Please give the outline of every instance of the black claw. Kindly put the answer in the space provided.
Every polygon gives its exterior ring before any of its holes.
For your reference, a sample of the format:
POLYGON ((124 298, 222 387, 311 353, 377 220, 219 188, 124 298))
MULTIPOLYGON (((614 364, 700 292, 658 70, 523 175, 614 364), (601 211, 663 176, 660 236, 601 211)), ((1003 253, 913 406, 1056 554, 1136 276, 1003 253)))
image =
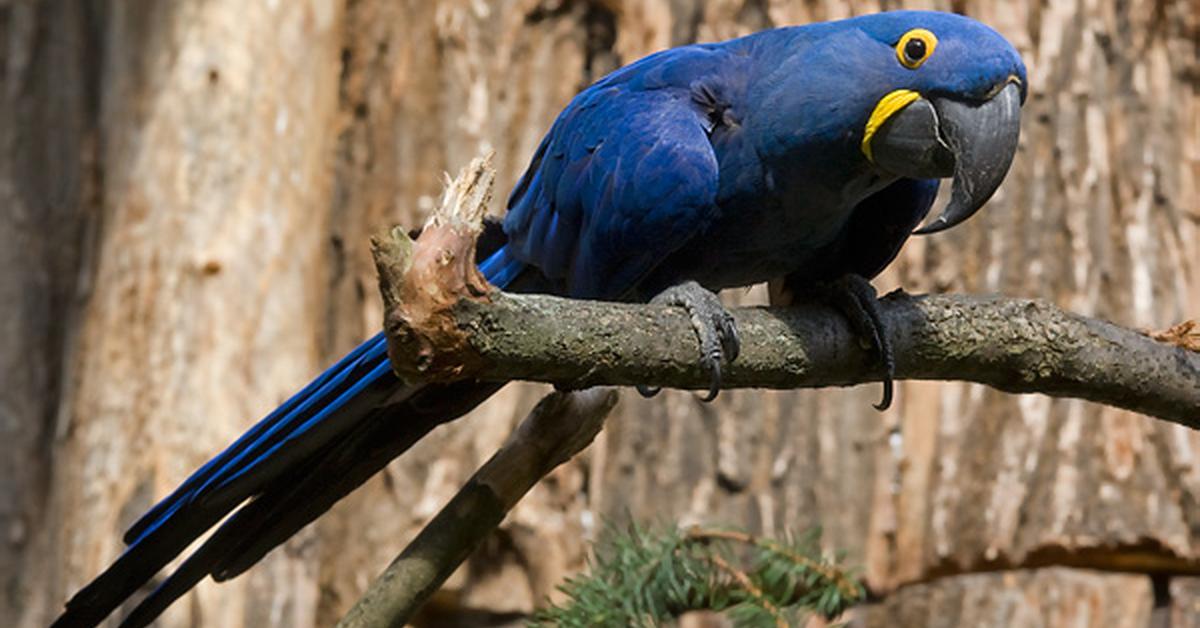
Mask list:
POLYGON ((661 392, 661 387, 657 387, 641 385, 637 385, 636 388, 639 394, 645 398, 652 398, 661 392))
POLYGON ((888 375, 883 381, 883 393, 882 400, 877 404, 873 404, 873 408, 881 412, 886 410, 891 406, 893 399, 893 389, 894 387, 892 378, 888 375))
MULTIPOLYGON (((700 368, 710 375, 710 388, 702 400, 706 402, 714 400, 720 392, 722 381, 722 362, 733 362, 740 350, 740 343, 734 318, 724 309, 716 295, 692 280, 669 288, 653 298, 652 303, 682 307, 688 312, 690 321, 699 341, 700 349, 700 368)), ((639 392, 645 395, 650 388, 639 386, 639 392)))
POLYGON ((710 386, 706 395, 700 400, 707 403, 715 400, 721 389, 722 378, 721 359, 720 353, 715 355, 710 355, 701 362, 702 367, 710 374, 710 386))
POLYGON ((877 293, 865 278, 857 275, 846 275, 833 286, 834 304, 846 317, 854 330, 865 343, 866 347, 872 350, 878 355, 883 372, 883 393, 881 401, 873 406, 880 411, 888 409, 893 401, 895 362, 891 344, 886 334, 885 329, 879 310, 877 293))

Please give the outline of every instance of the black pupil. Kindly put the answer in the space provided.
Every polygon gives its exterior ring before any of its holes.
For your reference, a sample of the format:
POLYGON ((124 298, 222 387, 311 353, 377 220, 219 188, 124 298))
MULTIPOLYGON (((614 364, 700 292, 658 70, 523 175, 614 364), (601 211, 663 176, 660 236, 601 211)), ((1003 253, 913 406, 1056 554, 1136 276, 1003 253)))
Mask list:
POLYGON ((926 55, 926 43, 921 39, 915 38, 908 41, 905 45, 904 52, 905 56, 908 60, 913 62, 921 60, 926 55))

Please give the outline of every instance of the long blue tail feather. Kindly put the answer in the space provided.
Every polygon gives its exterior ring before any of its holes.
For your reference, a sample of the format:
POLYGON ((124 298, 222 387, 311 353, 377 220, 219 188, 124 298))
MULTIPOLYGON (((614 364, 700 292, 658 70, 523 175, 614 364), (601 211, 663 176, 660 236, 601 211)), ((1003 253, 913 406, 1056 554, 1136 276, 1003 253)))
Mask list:
MULTIPOLYGON (((237 464, 237 459, 227 464, 228 472, 223 478, 216 476, 198 490, 212 489, 204 499, 217 499, 222 489, 226 489, 233 483, 247 474, 274 460, 295 457, 302 457, 308 452, 295 442, 310 432, 330 425, 335 418, 334 414, 342 407, 362 393, 370 386, 393 374, 384 349, 384 353, 371 362, 371 369, 346 390, 342 392, 329 404, 298 425, 295 429, 277 439, 263 444, 267 449, 248 463, 236 467, 228 466, 237 464), (290 445, 286 452, 282 450, 284 445, 290 445), (212 486, 219 479, 221 483, 212 486)), ((398 383, 394 377, 386 383, 392 385, 398 383)))
MULTIPOLYGON (((53 627, 97 625, 200 535, 237 509, 216 532, 126 618, 122 626, 147 625, 171 603, 207 575, 227 579, 243 571, 374 474, 438 424, 458 417, 491 395, 501 385, 470 383, 437 387, 404 385, 391 371, 382 332, 364 342, 265 417, 141 517, 125 534, 126 551, 103 573, 72 597, 53 627)), ((526 266, 501 246, 480 262, 481 271, 494 286, 509 287, 523 274, 526 266)))
MULTIPOLYGON (((221 490, 279 452, 287 461, 312 453, 297 447, 298 455, 284 455, 279 449, 286 443, 291 443, 315 425, 322 424, 345 403, 368 386, 389 375, 386 339, 382 331, 360 345, 253 427, 232 445, 204 465, 167 498, 161 501, 128 530, 125 537, 127 544, 132 544, 159 525, 185 504, 200 500, 206 502, 215 501, 221 490), (350 376, 361 371, 363 366, 369 369, 344 392, 339 392, 350 376), (307 412, 322 400, 334 394, 338 395, 330 403, 314 413, 307 412), (243 462, 248 456, 255 456, 248 465, 243 462), (303 421, 290 429, 298 421, 303 421)), ((481 271, 493 285, 504 288, 524 269, 524 264, 507 253, 507 247, 502 247, 480 264, 481 271)))
POLYGON ((228 448, 206 463, 194 473, 169 496, 158 503, 128 530, 124 538, 126 544, 131 545, 155 529, 181 507, 189 503, 215 480, 222 478, 222 473, 228 473, 231 465, 241 460, 251 451, 271 443, 270 437, 297 420, 323 396, 337 389, 356 369, 364 359, 376 365, 380 356, 386 357, 386 340, 381 332, 363 343, 320 375, 300 392, 290 398, 240 437, 228 448))
POLYGON ((352 428, 359 419, 372 413, 377 407, 393 397, 398 381, 385 364, 384 370, 391 381, 377 381, 374 385, 361 390, 357 395, 340 397, 336 412, 331 414, 324 424, 310 430, 276 459, 259 462, 254 474, 245 477, 222 494, 204 495, 180 500, 134 542, 115 563, 67 602, 67 610, 54 626, 91 626, 100 621, 196 539, 249 497, 269 490, 291 464, 302 463, 306 456, 301 455, 301 450, 308 451, 310 456, 324 445, 319 439, 335 440, 339 432, 352 428))
POLYGON ((344 437, 281 477, 278 488, 255 498, 227 519, 208 540, 132 611, 121 624, 121 628, 137 628, 147 625, 173 602, 210 574, 219 582, 239 575, 375 474, 439 424, 456 418, 495 392, 502 384, 462 383, 428 387, 397 407, 391 407, 373 412, 344 437), (394 420, 397 415, 405 417, 403 422, 394 420))

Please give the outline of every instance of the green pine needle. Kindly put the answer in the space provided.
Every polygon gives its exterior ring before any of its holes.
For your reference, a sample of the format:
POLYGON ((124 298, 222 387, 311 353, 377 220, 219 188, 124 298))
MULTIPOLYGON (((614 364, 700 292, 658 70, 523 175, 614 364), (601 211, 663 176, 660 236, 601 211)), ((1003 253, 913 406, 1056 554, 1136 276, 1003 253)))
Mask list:
POLYGON ((688 611, 707 610, 724 613, 737 626, 794 626, 802 622, 805 614, 815 612, 831 619, 864 597, 863 586, 846 571, 821 556, 817 531, 779 540, 763 539, 738 530, 700 528, 660 530, 653 533, 632 523, 626 529, 608 526, 595 546, 588 574, 569 578, 560 588, 568 600, 537 612, 531 622, 531 626, 558 626, 562 628, 582 628, 596 626, 658 626, 688 611))

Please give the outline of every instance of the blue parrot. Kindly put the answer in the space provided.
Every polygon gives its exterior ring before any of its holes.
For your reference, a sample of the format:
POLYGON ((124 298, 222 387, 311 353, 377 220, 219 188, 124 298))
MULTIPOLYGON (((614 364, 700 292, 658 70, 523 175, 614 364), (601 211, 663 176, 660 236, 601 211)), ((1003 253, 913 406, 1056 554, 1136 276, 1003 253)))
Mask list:
MULTIPOLYGON (((1015 153, 1028 78, 1017 51, 994 30, 969 18, 947 13, 898 11, 824 23, 767 30, 725 42, 690 45, 661 51, 615 71, 579 93, 558 116, 508 199, 508 215, 481 241, 479 266, 491 283, 508 291, 552 293, 576 298, 667 303, 688 309, 699 341, 701 364, 712 377, 711 397, 720 386, 720 367, 738 354, 736 327, 712 291, 780 279, 796 293, 827 294, 877 350, 886 374, 885 405, 890 395, 891 351, 880 332, 875 294, 867 282, 891 262, 911 233, 933 233, 965 221, 989 199, 1005 176, 1015 153), (953 180, 950 201, 938 217, 919 230, 945 177, 953 180)), ((123 537, 128 549, 69 602, 54 626, 96 626, 200 536, 219 523, 218 529, 123 620, 121 626, 144 626, 207 575, 222 581, 242 573, 437 426, 470 411, 504 384, 495 381, 421 385, 402 382, 390 369, 382 333, 355 349, 207 463, 133 525, 123 537)))

